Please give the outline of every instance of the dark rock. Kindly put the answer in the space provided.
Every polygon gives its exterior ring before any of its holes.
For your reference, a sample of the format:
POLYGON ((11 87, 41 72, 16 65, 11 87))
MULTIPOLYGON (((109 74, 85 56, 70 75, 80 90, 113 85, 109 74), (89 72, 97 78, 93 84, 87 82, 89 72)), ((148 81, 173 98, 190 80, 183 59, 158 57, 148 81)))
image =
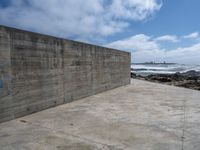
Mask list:
POLYGON ((197 76, 189 76, 184 79, 188 80, 198 80, 200 78, 197 76))
POLYGON ((131 78, 135 78, 136 76, 136 74, 132 72, 131 73, 131 78))
POLYGON ((183 80, 183 75, 181 73, 177 72, 178 73, 172 74, 172 80, 176 81, 180 81, 183 80))
POLYGON ((171 82, 171 79, 167 77, 157 76, 155 76, 150 78, 152 79, 150 80, 154 80, 162 82, 171 82))
POLYGON ((145 77, 144 76, 140 76, 135 74, 131 75, 135 78, 142 79, 155 82, 164 83, 171 85, 179 86, 182 87, 194 89, 196 90, 200 90, 200 72, 194 71, 192 71, 194 70, 183 73, 180 73, 178 72, 174 74, 152 74, 145 77))
POLYGON ((182 73, 182 75, 187 76, 196 76, 200 77, 200 72, 199 71, 191 70, 189 71, 188 71, 184 73, 182 73))

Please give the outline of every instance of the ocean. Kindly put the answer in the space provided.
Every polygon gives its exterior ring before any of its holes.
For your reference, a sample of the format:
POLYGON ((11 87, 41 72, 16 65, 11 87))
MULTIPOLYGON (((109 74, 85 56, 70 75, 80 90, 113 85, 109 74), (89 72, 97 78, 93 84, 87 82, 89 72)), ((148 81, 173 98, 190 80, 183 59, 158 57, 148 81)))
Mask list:
POLYGON ((158 74, 173 74, 177 72, 183 73, 189 71, 193 70, 198 71, 200 71, 200 65, 194 65, 178 64, 166 64, 168 63, 164 64, 165 63, 161 64, 132 64, 131 67, 131 72, 133 72, 137 74, 137 75, 141 75, 158 74))

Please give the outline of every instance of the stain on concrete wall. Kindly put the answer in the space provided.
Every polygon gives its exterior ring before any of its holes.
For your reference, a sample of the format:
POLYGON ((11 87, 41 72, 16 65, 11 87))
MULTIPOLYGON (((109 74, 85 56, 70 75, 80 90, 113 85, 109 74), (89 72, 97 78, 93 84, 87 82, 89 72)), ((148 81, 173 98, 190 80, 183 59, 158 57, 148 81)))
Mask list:
POLYGON ((0 79, 0 94, 3 89, 3 79, 0 79))
POLYGON ((0 26, 0 78, 0 90, 2 91, 0 94, 0 122, 23 116, 29 114, 45 109, 76 100, 80 98, 88 96, 124 85, 130 84, 130 53, 115 50, 93 45, 57 38, 10 28, 0 26))

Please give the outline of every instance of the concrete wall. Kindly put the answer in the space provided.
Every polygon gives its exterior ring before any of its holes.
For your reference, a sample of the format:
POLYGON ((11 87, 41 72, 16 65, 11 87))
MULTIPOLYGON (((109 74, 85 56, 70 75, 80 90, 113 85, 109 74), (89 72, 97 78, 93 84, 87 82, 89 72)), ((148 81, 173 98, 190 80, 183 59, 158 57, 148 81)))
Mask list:
POLYGON ((0 26, 0 122, 6 121, 45 109, 76 100, 80 98, 88 96, 130 83, 130 53, 115 50, 93 45, 72 41, 53 37, 34 33, 11 28, 0 26))

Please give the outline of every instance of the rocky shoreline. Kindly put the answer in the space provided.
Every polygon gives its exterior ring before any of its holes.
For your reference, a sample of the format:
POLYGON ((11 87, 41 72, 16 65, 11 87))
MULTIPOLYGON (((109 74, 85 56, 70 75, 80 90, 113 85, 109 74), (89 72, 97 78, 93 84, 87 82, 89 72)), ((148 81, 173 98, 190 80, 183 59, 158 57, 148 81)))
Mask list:
POLYGON ((165 84, 177 86, 182 87, 188 88, 196 90, 200 90, 200 72, 199 72, 192 70, 184 73, 180 73, 178 72, 174 74, 153 74, 145 76, 137 75, 136 74, 132 72, 131 74, 131 78, 141 79, 144 80, 160 83, 165 83, 165 84))

